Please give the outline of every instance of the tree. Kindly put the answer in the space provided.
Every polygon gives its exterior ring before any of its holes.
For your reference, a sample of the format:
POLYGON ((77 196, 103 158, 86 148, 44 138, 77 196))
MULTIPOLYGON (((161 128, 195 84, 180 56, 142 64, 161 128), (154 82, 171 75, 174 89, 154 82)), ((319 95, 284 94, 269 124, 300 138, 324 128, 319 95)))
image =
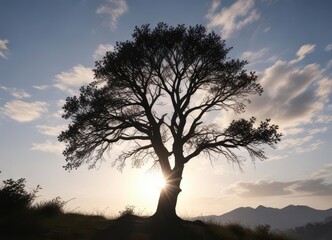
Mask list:
POLYGON ((255 125, 256 118, 233 120, 226 129, 207 120, 211 114, 223 110, 243 113, 251 95, 261 94, 264 89, 256 82, 257 78, 254 72, 247 73, 244 67, 248 62, 226 58, 230 48, 225 48, 225 41, 213 32, 208 33, 203 26, 186 27, 182 24, 175 27, 168 26, 164 23, 159 23, 153 30, 147 25, 135 28, 132 41, 118 42, 113 52, 107 52, 103 60, 96 62, 95 81, 89 85, 81 87, 79 96, 68 97, 64 106, 64 119, 71 119, 68 129, 59 135, 59 141, 67 143, 64 153, 67 162, 66 169, 75 169, 85 163, 92 167, 98 162, 104 159, 104 155, 110 152, 114 143, 126 143, 126 147, 113 163, 122 169, 130 159, 137 168, 149 160, 159 165, 168 185, 161 191, 155 217, 168 220, 177 219, 175 209, 185 164, 202 154, 209 156, 222 155, 229 161, 240 164, 243 159, 236 154, 238 149, 245 149, 253 160, 266 158, 262 145, 266 144, 272 147, 279 141, 281 136, 276 125, 271 125, 268 120, 255 125))

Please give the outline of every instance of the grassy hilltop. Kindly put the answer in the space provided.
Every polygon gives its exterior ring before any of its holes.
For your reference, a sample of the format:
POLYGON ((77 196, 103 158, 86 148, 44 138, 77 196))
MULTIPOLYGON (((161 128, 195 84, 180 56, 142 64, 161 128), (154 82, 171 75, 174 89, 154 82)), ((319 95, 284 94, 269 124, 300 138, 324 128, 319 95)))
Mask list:
POLYGON ((279 234, 272 233, 268 225, 260 225, 253 229, 247 228, 237 224, 221 225, 199 221, 190 221, 182 220, 167 224, 163 222, 157 222, 151 217, 146 217, 134 215, 133 208, 129 207, 119 213, 119 216, 113 219, 108 219, 102 216, 74 213, 66 213, 63 208, 66 202, 63 201, 58 197, 49 201, 35 203, 36 194, 40 188, 39 186, 31 192, 26 191, 25 186, 25 179, 14 180, 10 179, 2 182, 3 184, 0 188, 0 239, 30 240, 49 239, 73 239, 82 240, 89 239, 98 240, 107 239, 136 240, 193 239, 208 240, 212 239, 243 240, 287 240, 288 238, 279 234))

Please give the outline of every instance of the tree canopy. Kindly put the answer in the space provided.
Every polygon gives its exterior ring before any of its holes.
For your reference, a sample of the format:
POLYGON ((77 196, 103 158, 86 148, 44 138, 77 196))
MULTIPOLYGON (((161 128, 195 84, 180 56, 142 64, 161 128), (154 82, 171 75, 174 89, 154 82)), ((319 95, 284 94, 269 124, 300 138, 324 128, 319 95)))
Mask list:
MULTIPOLYGON (((125 143, 122 153, 115 157, 114 162, 121 170, 130 159, 134 166, 140 166, 151 159, 155 164, 159 164, 166 179, 175 174, 177 178, 181 178, 183 167, 189 161, 202 154, 224 156, 229 161, 239 163, 242 159, 235 151, 245 149, 253 160, 266 158, 262 145, 266 144, 272 147, 279 141, 281 136, 276 125, 271 125, 269 119, 257 124, 255 118, 234 120, 226 127, 222 127, 224 123, 209 120, 215 113, 232 111, 236 113, 243 113, 252 95, 260 95, 263 91, 254 72, 247 72, 244 68, 247 62, 242 60, 228 58, 227 55, 231 49, 225 46, 225 41, 214 32, 209 32, 201 25, 189 27, 181 25, 173 27, 160 22, 153 30, 148 24, 135 28, 132 40, 117 43, 113 51, 107 52, 104 58, 96 63, 95 72, 95 81, 88 85, 81 87, 79 96, 68 97, 64 106, 64 119, 71 119, 70 127, 59 136, 59 140, 66 143, 67 148, 64 152, 67 162, 66 169, 74 169, 86 163, 92 168, 108 153, 112 153, 112 146, 117 143, 125 143), (174 161, 173 168, 170 161, 174 161)), ((179 189, 180 179, 177 183, 179 189)))

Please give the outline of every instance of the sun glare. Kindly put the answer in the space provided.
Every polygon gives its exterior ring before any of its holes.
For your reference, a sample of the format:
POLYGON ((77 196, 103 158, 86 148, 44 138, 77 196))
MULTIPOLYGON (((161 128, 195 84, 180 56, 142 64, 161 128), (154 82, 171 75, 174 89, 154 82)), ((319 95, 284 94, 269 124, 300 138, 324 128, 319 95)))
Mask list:
POLYGON ((144 173, 141 178, 140 185, 141 188, 144 193, 150 195, 159 195, 160 192, 162 188, 164 188, 166 184, 165 180, 161 174, 159 172, 158 174, 152 173, 144 173))

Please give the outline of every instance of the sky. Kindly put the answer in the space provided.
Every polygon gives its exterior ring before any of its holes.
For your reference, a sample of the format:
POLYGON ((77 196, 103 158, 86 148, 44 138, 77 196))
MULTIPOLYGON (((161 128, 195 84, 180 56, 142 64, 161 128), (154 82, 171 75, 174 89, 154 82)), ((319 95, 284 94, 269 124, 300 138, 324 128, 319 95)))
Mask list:
MULTIPOLYGON (((202 24, 210 31, 214 31, 226 40, 226 47, 233 47, 228 57, 249 60, 246 69, 256 72, 264 91, 262 96, 253 98, 245 113, 239 117, 255 116, 259 119, 271 118, 273 124, 278 124, 284 136, 276 149, 266 148, 268 160, 253 163, 249 158, 240 171, 238 166, 227 162, 222 156, 211 160, 200 157, 186 164, 177 207, 179 215, 189 217, 201 215, 222 214, 238 207, 256 207, 260 205, 279 208, 289 205, 306 205, 319 209, 332 208, 332 58, 331 1, 291 0, 153 0, 0 0, 0 180, 26 178, 29 191, 41 185, 37 201, 49 200, 59 196, 67 203, 65 210, 111 215, 116 215, 128 205, 134 205, 136 211, 143 214, 152 214, 156 208, 159 194, 158 180, 159 172, 149 170, 150 166, 146 165, 139 169, 128 166, 121 172, 111 166, 115 153, 111 152, 109 161, 101 162, 94 170, 84 166, 69 172, 64 170, 65 159, 62 153, 64 146, 57 141, 57 136, 70 123, 61 118, 65 98, 79 93, 79 87, 93 81, 93 71, 95 61, 101 59, 107 51, 112 51, 117 41, 130 40, 134 27, 149 24, 153 27, 161 21, 171 25, 184 24, 188 26, 202 24)), ((214 121, 221 123, 237 117, 232 114, 219 113, 214 121)))

